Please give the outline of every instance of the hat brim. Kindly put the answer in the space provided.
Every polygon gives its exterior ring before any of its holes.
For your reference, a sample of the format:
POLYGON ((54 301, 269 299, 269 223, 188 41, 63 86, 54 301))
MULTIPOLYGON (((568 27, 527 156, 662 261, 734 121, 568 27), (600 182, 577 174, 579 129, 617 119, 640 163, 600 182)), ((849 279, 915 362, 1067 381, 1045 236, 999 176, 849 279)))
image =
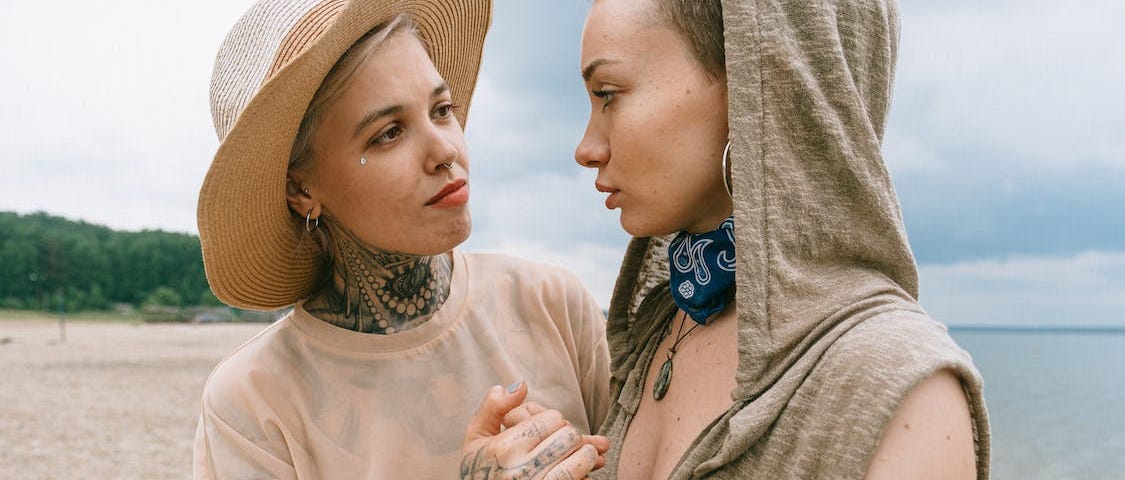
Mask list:
POLYGON ((289 157, 298 128, 311 99, 336 61, 365 33, 398 14, 407 14, 417 25, 419 33, 427 45, 437 70, 450 86, 453 102, 464 107, 455 114, 463 127, 476 81, 491 14, 491 0, 350 0, 322 35, 265 83, 247 105, 219 147, 201 187, 197 212, 206 275, 214 295, 229 305, 243 309, 272 310, 288 306, 308 296, 324 274, 326 258, 305 231, 303 223, 295 221, 287 205, 285 186, 289 157))

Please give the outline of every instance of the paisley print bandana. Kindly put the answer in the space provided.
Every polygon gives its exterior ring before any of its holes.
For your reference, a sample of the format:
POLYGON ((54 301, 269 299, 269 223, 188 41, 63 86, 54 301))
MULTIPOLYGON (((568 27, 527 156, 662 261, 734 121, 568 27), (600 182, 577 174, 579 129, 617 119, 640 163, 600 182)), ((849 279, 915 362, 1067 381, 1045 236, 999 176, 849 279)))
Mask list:
POLYGON ((698 324, 705 324, 708 318, 723 309, 732 297, 735 267, 734 220, 733 215, 722 222, 716 230, 700 234, 679 233, 669 245, 670 277, 670 286, 672 295, 677 306, 684 311, 698 324))

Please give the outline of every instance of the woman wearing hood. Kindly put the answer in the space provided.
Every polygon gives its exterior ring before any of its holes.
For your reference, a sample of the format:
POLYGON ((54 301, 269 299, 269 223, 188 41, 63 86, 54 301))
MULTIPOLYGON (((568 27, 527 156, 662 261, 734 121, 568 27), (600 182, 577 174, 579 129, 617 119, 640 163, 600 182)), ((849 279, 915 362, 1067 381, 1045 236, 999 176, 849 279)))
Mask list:
POLYGON ((452 479, 458 474, 463 427, 485 392, 522 400, 532 386, 531 399, 556 408, 505 434, 513 437, 543 434, 556 449, 514 452, 509 459, 536 466, 534 470, 579 478, 596 465, 605 438, 582 436, 600 424, 607 408, 608 371, 603 314, 575 276, 560 269, 499 255, 471 254, 455 249, 469 236, 469 161, 463 131, 491 12, 490 0, 260 0, 238 21, 218 51, 212 83, 212 110, 220 143, 199 195, 198 220, 207 276, 215 295, 234 307, 266 310, 294 308, 219 363, 205 384, 194 452, 195 479, 296 478, 321 479, 374 478, 452 479))
POLYGON ((575 154, 580 165, 598 170, 596 189, 609 194, 605 207, 621 209, 621 224, 633 237, 617 280, 607 328, 611 353, 613 405, 600 432, 612 441, 606 465, 595 478, 770 478, 902 478, 983 479, 988 477, 989 433, 979 374, 941 324, 929 318, 917 302, 917 275, 894 191, 880 152, 891 94, 898 37, 897 7, 893 0, 790 1, 726 0, 597 0, 584 28, 580 66, 593 106, 587 130, 575 154))
MULTIPOLYGON (((898 36, 897 6, 892 0, 793 1, 719 0, 596 0, 585 25, 580 66, 593 106, 587 130, 575 154, 579 164, 598 170, 596 189, 609 194, 605 206, 621 209, 621 225, 633 235, 616 285, 607 328, 611 357, 611 409, 600 431, 611 440, 606 466, 593 477, 632 479, 988 478, 990 437, 980 377, 967 354, 918 305, 917 275, 895 194, 880 153, 891 93, 898 36)), ((519 408, 498 396, 487 397, 473 423, 502 416, 508 426, 542 407, 519 408)))

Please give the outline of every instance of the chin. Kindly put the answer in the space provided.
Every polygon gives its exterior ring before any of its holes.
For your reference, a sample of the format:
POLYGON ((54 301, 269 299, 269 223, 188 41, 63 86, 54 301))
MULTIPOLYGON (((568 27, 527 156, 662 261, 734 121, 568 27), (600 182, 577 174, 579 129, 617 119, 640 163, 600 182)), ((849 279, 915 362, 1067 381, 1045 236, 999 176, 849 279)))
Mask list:
POLYGON ((671 227, 655 222, 650 218, 645 218, 639 215, 630 215, 622 208, 620 223, 623 229, 633 237, 650 237, 661 236, 679 231, 671 227))
POLYGON ((441 233, 434 236, 435 244, 431 252, 423 253, 426 255, 438 255, 450 251, 465 242, 468 238, 471 232, 471 222, 466 215, 465 221, 451 226, 441 233))

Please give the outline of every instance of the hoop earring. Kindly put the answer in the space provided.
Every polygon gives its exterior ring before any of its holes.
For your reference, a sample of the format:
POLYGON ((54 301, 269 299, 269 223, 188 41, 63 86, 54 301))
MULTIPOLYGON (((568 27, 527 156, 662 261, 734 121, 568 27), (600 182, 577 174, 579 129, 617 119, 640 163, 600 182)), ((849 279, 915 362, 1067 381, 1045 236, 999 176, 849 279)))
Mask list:
POLYGON ((730 173, 729 155, 731 144, 729 140, 727 141, 722 157, 722 175, 724 186, 728 194, 732 196, 733 192, 731 184, 730 173))
POLYGON ((306 215, 305 229, 309 234, 314 233, 318 229, 319 225, 319 217, 315 219, 311 219, 311 215, 312 209, 309 209, 306 215))

